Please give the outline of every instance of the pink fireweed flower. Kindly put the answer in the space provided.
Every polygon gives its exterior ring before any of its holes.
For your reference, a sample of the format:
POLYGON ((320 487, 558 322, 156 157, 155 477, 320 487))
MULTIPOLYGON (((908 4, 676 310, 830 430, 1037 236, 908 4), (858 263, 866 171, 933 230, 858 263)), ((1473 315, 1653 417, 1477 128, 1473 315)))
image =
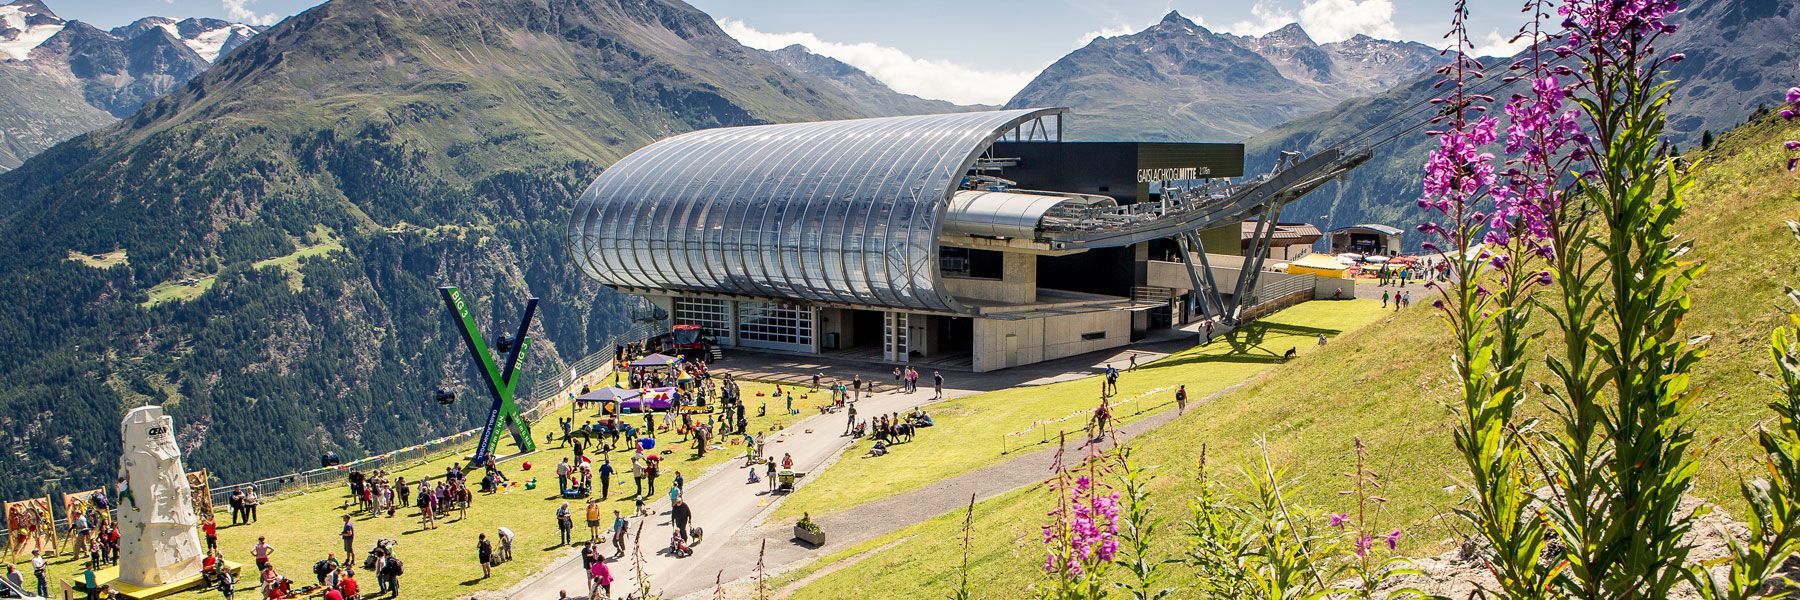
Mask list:
POLYGON ((1347 513, 1337 513, 1330 516, 1329 523, 1331 527, 1342 529, 1349 520, 1351 516, 1347 513))
POLYGON ((1396 529, 1384 536, 1387 547, 1391 550, 1397 549, 1397 544, 1400 539, 1402 534, 1399 529, 1396 529))
POLYGON ((1365 556, 1372 545, 1373 539, 1369 536, 1363 535, 1358 537, 1355 543, 1355 554, 1360 557, 1365 556))

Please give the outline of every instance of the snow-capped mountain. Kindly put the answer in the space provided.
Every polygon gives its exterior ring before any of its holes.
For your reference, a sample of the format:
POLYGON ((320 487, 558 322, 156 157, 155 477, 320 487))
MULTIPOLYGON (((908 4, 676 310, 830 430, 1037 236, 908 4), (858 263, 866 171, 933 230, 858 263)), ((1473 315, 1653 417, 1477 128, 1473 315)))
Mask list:
POLYGON ((1135 34, 1098 38, 1048 67, 1009 102, 1007 106, 1070 106, 1081 120, 1075 134, 1086 139, 1133 139, 1230 141, 1244 139, 1289 120, 1332 107, 1343 100, 1379 93, 1435 67, 1438 53, 1423 44, 1375 39, 1360 35, 1344 41, 1319 44, 1297 23, 1259 36, 1240 36, 1212 31, 1172 11, 1160 22, 1135 34))
POLYGON ((38 0, 19 0, 13 3, 0 6, 0 59, 27 60, 31 51, 64 29, 66 23, 51 12, 38 0))
POLYGON ((151 27, 163 29, 210 63, 216 61, 219 56, 236 48, 260 32, 263 28, 211 18, 190 18, 178 21, 167 17, 146 17, 126 26, 112 30, 113 34, 122 38, 130 38, 151 27))
POLYGON ((218 59, 256 36, 262 28, 215 19, 147 17, 118 28, 103 30, 80 21, 60 19, 42 0, 20 0, 0 5, 0 172, 14 167, 26 158, 54 144, 132 114, 151 99, 178 88, 218 59))

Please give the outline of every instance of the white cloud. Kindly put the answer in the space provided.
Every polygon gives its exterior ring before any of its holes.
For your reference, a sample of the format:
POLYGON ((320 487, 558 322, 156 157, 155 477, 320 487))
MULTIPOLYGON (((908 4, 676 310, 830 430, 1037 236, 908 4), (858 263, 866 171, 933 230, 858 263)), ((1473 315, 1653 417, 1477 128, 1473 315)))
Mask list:
POLYGON ((898 49, 870 43, 843 43, 826 41, 809 32, 774 33, 759 31, 738 20, 721 18, 718 22, 724 31, 747 46, 769 51, 795 44, 804 45, 812 51, 857 67, 897 91, 926 98, 946 100, 957 103, 1002 104, 1033 79, 1038 71, 986 71, 951 62, 913 57, 898 49))
MULTIPOLYGON (((1239 21, 1220 29, 1224 32, 1244 36, 1259 36, 1273 31, 1296 21, 1294 14, 1275 5, 1259 1, 1252 8, 1252 19, 1239 21)), ((1308 33, 1312 33, 1312 28, 1307 26, 1308 33)))
POLYGON ((1471 40, 1475 45, 1473 51, 1475 56, 1480 57, 1488 56, 1511 57, 1531 46, 1531 38, 1527 36, 1519 36, 1515 42, 1512 35, 1503 35, 1496 29, 1486 34, 1481 40, 1471 40))
POLYGON ((279 15, 272 13, 258 14, 248 8, 247 3, 255 0, 223 0, 223 5, 230 20, 258 26, 271 26, 280 20, 279 15))
POLYGON ((1393 20, 1395 7, 1391 0, 1309 0, 1303 4, 1299 14, 1299 23, 1319 44, 1346 40, 1359 33, 1382 39, 1397 39, 1400 34, 1393 20))
POLYGON ((1074 47, 1078 48, 1083 47, 1098 38, 1106 38, 1134 34, 1142 28, 1134 28, 1128 25, 1116 25, 1084 33, 1075 42, 1074 47))

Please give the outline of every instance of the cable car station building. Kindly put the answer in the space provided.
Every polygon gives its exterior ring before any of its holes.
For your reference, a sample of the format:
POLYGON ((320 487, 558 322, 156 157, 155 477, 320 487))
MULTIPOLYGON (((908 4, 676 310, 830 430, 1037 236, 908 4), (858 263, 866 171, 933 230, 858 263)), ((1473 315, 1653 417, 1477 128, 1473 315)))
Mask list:
POLYGON ((585 273, 613 289, 646 297, 668 312, 675 324, 698 324, 724 345, 989 371, 1121 346, 1152 332, 1220 313, 1221 307, 1192 292, 1213 287, 1210 272, 1202 279, 1185 249, 1209 239, 1218 251, 1238 253, 1241 220, 1265 206, 1208 181, 1243 176, 1242 144, 1061 142, 1064 108, 997 111, 707 129, 669 137, 634 152, 603 172, 578 199, 568 229, 571 254, 585 273), (1185 276, 1178 269, 1152 267, 1188 262, 1185 276))

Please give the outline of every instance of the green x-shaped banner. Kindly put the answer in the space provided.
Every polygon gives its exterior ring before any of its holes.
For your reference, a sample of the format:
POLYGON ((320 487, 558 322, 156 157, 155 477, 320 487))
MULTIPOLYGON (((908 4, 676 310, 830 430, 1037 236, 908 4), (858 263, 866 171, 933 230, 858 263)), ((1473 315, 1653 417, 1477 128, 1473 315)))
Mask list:
POLYGON ((515 342, 505 358, 504 366, 497 364, 471 314, 471 310, 458 289, 451 285, 439 288, 447 307, 458 324, 467 348, 479 367, 493 401, 474 455, 470 461, 476 465, 485 464, 497 442, 495 435, 498 426, 505 424, 521 452, 535 451, 535 443, 531 434, 530 425, 522 416, 515 402, 515 392, 518 381, 517 363, 530 343, 528 332, 540 299, 533 297, 528 300, 525 315, 514 338, 515 342))

